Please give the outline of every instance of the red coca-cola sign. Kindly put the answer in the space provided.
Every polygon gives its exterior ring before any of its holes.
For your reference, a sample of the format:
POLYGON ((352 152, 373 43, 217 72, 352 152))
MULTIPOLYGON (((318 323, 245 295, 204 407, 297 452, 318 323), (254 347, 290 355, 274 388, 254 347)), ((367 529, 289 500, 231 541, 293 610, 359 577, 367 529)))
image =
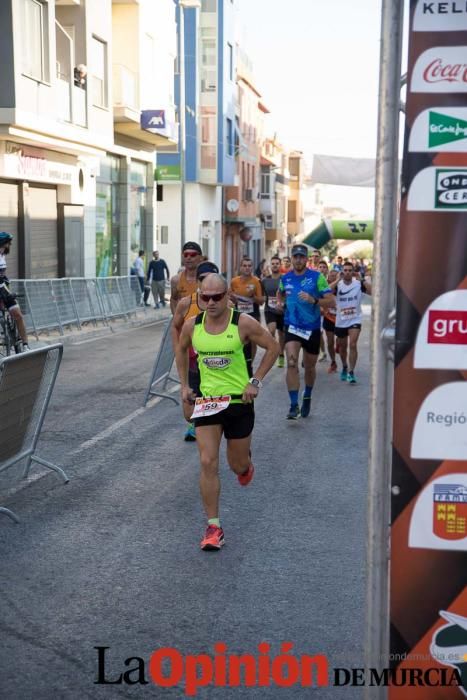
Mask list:
POLYGON ((454 64, 444 63, 443 58, 437 58, 427 66, 423 74, 424 79, 429 83, 433 83, 445 81, 453 83, 458 82, 463 82, 467 83, 467 64, 454 64))

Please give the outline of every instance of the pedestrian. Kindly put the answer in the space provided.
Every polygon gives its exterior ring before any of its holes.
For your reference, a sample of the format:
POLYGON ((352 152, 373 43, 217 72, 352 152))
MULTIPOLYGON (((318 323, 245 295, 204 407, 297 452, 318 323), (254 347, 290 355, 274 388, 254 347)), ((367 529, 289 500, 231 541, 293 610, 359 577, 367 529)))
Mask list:
POLYGON ((138 256, 135 260, 133 266, 140 286, 141 294, 141 305, 149 306, 150 304, 144 299, 145 291, 145 275, 144 266, 145 250, 139 249, 138 256))
POLYGON ((354 372, 358 357, 358 351, 357 347, 362 325, 362 313, 361 302, 363 293, 372 294, 371 284, 368 280, 354 279, 354 265, 350 262, 345 262, 343 266, 342 278, 335 281, 331 286, 336 288, 336 318, 335 333, 337 340, 338 350, 342 363, 341 380, 353 385, 357 382, 354 372))
POLYGON ((204 550, 219 550, 224 544, 224 535, 219 516, 220 480, 219 475, 219 452, 222 435, 227 439, 227 462, 242 486, 247 486, 253 478, 254 468, 251 459, 251 439, 254 422, 254 401, 262 387, 262 382, 278 356, 279 347, 268 331, 261 326, 255 319, 228 307, 228 285, 222 275, 210 274, 201 283, 200 300, 206 307, 205 311, 184 323, 176 353, 176 362, 181 384, 182 401, 192 405, 201 468, 200 475, 200 485, 201 495, 208 522, 200 547, 204 550), (200 398, 195 396, 188 382, 188 349, 191 343, 197 354, 200 377, 200 398), (244 351, 244 346, 252 342, 266 350, 253 377, 249 374, 244 351))
POLYGON ((155 304, 154 308, 156 309, 166 306, 165 293, 165 281, 170 279, 170 274, 169 269, 165 261, 159 257, 159 251, 153 251, 153 259, 148 266, 147 277, 147 281, 151 287, 155 304))
POLYGON ((285 314, 284 321, 287 368, 286 380, 290 401, 290 408, 286 417, 290 420, 308 416, 310 411, 311 396, 316 376, 316 364, 320 348, 321 324, 321 310, 333 304, 332 292, 326 280, 320 272, 307 268, 307 245, 297 244, 292 247, 292 271, 282 276, 279 286, 278 295, 279 307, 285 303, 285 314), (300 386, 299 365, 299 356, 301 347, 303 351, 303 359, 305 371, 305 387, 301 407, 299 409, 299 390, 300 386))
MULTIPOLYGON (((199 294, 199 288, 203 280, 208 274, 219 273, 219 269, 214 263, 207 261, 203 261, 197 266, 196 275, 198 289, 189 296, 181 299, 178 303, 173 319, 171 331, 173 347, 175 353, 179 342, 179 338, 184 322, 190 318, 197 316, 205 307, 200 305, 199 294)), ((189 356, 189 367, 188 382, 195 395, 199 395, 199 373, 196 355, 190 345, 188 354, 189 356)), ((196 435, 194 425, 191 419, 192 410, 188 404, 184 403, 183 406, 184 417, 188 424, 184 437, 184 441, 191 442, 196 440, 196 435)))
POLYGON ((179 300, 184 297, 189 296, 197 290, 196 270, 203 257, 202 250, 199 244, 192 241, 188 241, 183 245, 182 252, 182 270, 172 277, 171 282, 171 289, 170 306, 173 315, 179 300))
POLYGON ((264 312, 266 325, 272 336, 275 337, 277 332, 280 349, 277 365, 280 369, 284 367, 284 316, 282 308, 278 309, 277 298, 277 293, 281 277, 280 268, 281 262, 279 256, 273 256, 270 261, 271 275, 262 279, 262 287, 265 298, 265 305, 264 312))

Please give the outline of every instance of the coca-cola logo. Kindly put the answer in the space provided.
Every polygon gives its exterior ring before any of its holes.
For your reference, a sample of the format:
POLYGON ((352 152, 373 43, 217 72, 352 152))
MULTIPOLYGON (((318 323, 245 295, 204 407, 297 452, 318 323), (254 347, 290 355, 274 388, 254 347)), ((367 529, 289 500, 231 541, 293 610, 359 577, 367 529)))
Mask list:
POLYGON ((456 82, 462 82, 467 83, 467 64, 452 64, 444 63, 442 58, 437 58, 427 66, 423 74, 424 80, 429 83, 433 83, 445 81, 453 83, 456 82))
POLYGON ((411 82, 411 92, 452 93, 467 92, 467 46, 443 46, 430 48, 419 56, 413 68, 411 82))

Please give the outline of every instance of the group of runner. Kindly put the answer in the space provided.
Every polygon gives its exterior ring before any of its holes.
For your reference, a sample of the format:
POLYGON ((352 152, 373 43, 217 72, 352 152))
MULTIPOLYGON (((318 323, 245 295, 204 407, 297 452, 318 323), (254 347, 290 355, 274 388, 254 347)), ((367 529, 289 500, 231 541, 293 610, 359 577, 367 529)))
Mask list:
POLYGON ((186 242, 182 250, 183 270, 171 280, 171 307, 174 313, 172 335, 185 415, 188 425, 185 439, 197 441, 201 464, 200 489, 208 524, 200 546, 204 550, 218 550, 224 545, 224 536, 219 517, 219 451, 222 434, 227 440, 227 459, 240 484, 244 487, 251 482, 254 472, 251 456, 251 439, 254 422, 254 401, 262 387, 263 380, 276 361, 279 367, 286 365, 286 381, 290 402, 286 418, 292 420, 309 416, 318 358, 325 334, 330 358, 329 373, 337 371, 336 348, 342 362, 341 379, 356 384, 354 371, 358 356, 357 345, 362 320, 361 299, 363 293, 371 293, 371 284, 355 275, 352 263, 344 263, 341 271, 328 269, 327 262, 316 253, 310 265, 307 245, 293 245, 290 259, 273 256, 270 261, 270 273, 261 280, 252 274, 253 262, 248 256, 242 259, 239 274, 228 284, 214 263, 203 261, 201 247, 195 242, 186 242), (304 369, 305 386, 300 401, 300 350, 304 369), (252 369, 257 346, 264 349, 259 365, 252 369), (260 307, 264 304, 266 328, 261 325, 260 307))

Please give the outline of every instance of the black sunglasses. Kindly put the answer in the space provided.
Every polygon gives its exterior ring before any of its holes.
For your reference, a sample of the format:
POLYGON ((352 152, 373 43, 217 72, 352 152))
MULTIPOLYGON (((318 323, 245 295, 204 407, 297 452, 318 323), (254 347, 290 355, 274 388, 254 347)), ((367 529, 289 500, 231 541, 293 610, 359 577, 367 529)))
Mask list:
POLYGON ((217 302, 221 301, 225 296, 226 295, 226 291, 222 292, 224 293, 209 294, 205 294, 201 293, 200 296, 201 300, 206 303, 209 303, 210 300, 217 302))

